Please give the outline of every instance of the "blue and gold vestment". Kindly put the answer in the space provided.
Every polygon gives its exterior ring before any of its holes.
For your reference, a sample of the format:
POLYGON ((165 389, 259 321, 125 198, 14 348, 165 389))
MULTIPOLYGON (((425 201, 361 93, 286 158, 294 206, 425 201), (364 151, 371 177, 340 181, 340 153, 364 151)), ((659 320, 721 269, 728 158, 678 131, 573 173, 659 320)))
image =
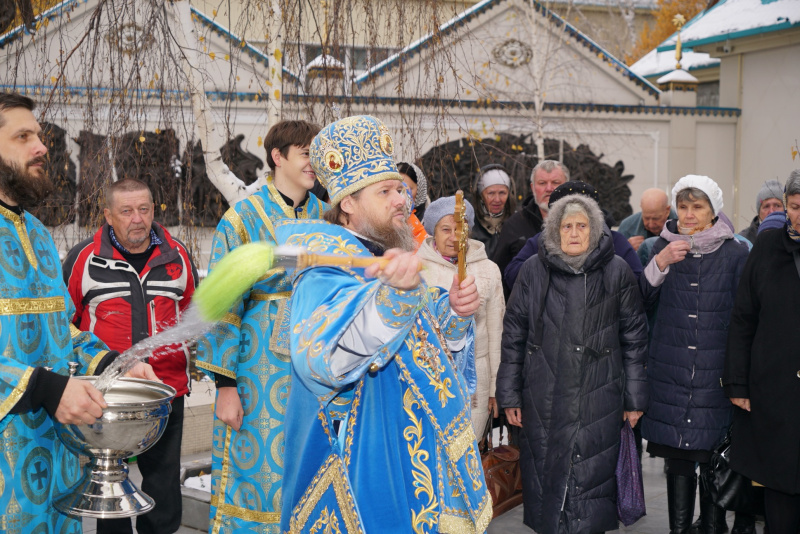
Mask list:
MULTIPOLYGON (((320 532, 363 533, 483 533, 492 517, 492 503, 485 482, 470 417, 469 397, 451 359, 447 344, 462 339, 471 319, 451 314, 448 293, 422 284, 414 291, 401 291, 374 280, 364 280, 362 268, 313 267, 296 276, 291 306, 292 387, 286 423, 286 447, 281 528, 284 533, 299 534, 320 532), (374 328, 390 328, 394 334, 373 353, 355 357, 355 362, 341 365, 341 341, 366 305, 375 310, 374 328)), ((370 256, 358 239, 344 228, 319 221, 285 222, 275 227, 279 243, 302 246, 313 252, 348 256, 370 256)))
MULTIPOLYGON (((272 270, 265 274, 214 329, 212 333, 198 342, 197 366, 205 371, 235 379, 244 412, 243 423, 238 432, 214 417, 212 467, 211 534, 243 531, 272 534, 279 532, 284 440, 283 426, 290 386, 287 302, 291 292, 291 283, 282 271, 272 270)), ((211 269, 226 253, 246 243, 260 241, 275 243, 274 224, 283 218, 316 218, 322 215, 324 204, 311 193, 301 212, 286 204, 270 178, 266 186, 228 210, 217 227, 212 246, 211 269)))
POLYGON ((51 236, 42 223, 26 212, 22 217, 0 206, 0 348, 0 431, 0 533, 78 533, 82 531, 81 521, 58 512, 52 506, 53 499, 76 483, 81 475, 78 458, 65 448, 55 434, 53 421, 44 408, 20 413, 11 413, 25 392, 35 367, 50 367, 56 373, 67 375, 69 361, 81 362, 80 374, 91 374, 109 350, 92 333, 79 331, 69 322, 75 310, 62 278, 59 256, 51 236))

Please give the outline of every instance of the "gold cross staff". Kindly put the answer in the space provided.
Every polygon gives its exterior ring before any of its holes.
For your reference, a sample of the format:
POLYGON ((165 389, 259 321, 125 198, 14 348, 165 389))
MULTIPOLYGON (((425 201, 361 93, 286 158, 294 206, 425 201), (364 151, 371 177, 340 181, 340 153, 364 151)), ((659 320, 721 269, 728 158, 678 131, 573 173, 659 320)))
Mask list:
POLYGON ((458 253, 457 257, 459 282, 463 282, 467 275, 466 270, 466 255, 469 233, 469 227, 466 215, 466 205, 464 201, 463 190, 457 190, 455 197, 455 206, 454 217, 456 225, 456 234, 458 242, 458 253))

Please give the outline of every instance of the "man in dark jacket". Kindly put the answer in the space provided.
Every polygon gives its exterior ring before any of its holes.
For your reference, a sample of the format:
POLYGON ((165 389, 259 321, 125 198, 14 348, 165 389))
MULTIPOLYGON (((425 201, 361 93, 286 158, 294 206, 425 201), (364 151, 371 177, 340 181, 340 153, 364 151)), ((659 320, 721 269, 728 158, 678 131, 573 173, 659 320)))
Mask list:
MULTIPOLYGON (((530 184, 533 195, 526 199, 521 210, 515 213, 505 222, 501 231, 495 252, 489 258, 498 265, 502 274, 506 267, 524 246, 527 240, 540 232, 545 218, 549 209, 548 205, 550 196, 557 187, 570 179, 569 169, 558 161, 550 160, 543 160, 534 167, 531 176, 530 184)), ((503 276, 504 291, 506 300, 510 294, 513 284, 507 284, 503 276)))
POLYGON ((623 260, 615 256, 611 238, 597 203, 585 195, 570 195, 553 204, 542 234, 540 254, 525 262, 508 303, 504 320, 501 363, 497 376, 497 399, 512 424, 521 426, 520 444, 525 524, 540 534, 594 533, 618 528, 615 475, 623 418, 635 425, 648 401, 645 365, 647 345, 647 327, 641 297, 634 276, 623 260))
MULTIPOLYGON (((154 206, 151 193, 147 185, 137 180, 128 179, 110 184, 105 191, 106 207, 104 211, 106 222, 94 236, 73 248, 66 257, 63 268, 63 276, 76 310, 72 321, 79 329, 93 332, 112 349, 123 352, 134 344, 176 323, 180 314, 188 306, 196 285, 197 273, 185 246, 170 235, 163 226, 154 222, 154 206)), ((138 464, 143 477, 142 490, 155 500, 156 506, 151 512, 138 517, 136 527, 139 533, 172 533, 179 528, 181 519, 180 458, 183 424, 184 395, 188 393, 188 361, 186 347, 182 345, 160 349, 151 363, 157 376, 177 392, 164 434, 153 447, 138 457, 138 464)), ((126 519, 98 520, 97 533, 132 533, 131 520, 126 519)))
POLYGON ((769 180, 764 182, 756 197, 756 206, 757 214, 752 220, 750 225, 738 233, 754 244, 761 224, 772 212, 784 211, 783 198, 783 187, 778 180, 769 180))

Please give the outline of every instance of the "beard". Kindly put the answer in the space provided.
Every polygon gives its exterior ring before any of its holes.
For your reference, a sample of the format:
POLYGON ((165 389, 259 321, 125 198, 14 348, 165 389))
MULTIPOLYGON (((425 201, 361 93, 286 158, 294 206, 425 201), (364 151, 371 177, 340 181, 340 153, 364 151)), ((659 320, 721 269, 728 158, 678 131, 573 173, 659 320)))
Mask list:
POLYGON ((413 252, 416 248, 416 243, 412 233, 411 228, 406 219, 403 219, 403 224, 399 227, 394 224, 392 218, 388 221, 379 221, 374 218, 370 212, 366 220, 360 226, 355 228, 357 232, 380 246, 385 250, 393 248, 398 248, 408 252, 413 252))
POLYGON ((539 201, 538 199, 534 198, 535 201, 537 205, 542 213, 547 213, 549 210, 549 198, 548 201, 539 201))
POLYGON ((36 169, 33 165, 39 163, 43 163, 47 160, 42 156, 26 162, 25 169, 16 164, 7 161, 0 157, 0 190, 12 201, 24 209, 36 207, 53 192, 54 186, 43 168, 36 169))

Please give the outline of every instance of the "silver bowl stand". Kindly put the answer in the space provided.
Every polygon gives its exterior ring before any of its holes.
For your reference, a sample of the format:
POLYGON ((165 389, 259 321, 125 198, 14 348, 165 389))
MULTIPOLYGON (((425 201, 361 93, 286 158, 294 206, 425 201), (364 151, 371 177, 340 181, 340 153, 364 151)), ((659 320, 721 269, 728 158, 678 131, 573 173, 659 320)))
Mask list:
MULTIPOLYGON (((123 460, 142 453, 151 447, 163 434, 171 408, 171 402, 176 392, 172 387, 153 381, 129 378, 118 378, 104 396, 108 405, 101 418, 91 425, 65 425, 55 422, 54 426, 58 436, 67 448, 76 455, 87 455, 90 461, 83 467, 83 474, 80 480, 68 490, 53 501, 55 508, 67 514, 105 519, 135 516, 148 512, 155 506, 154 500, 137 488, 128 477, 128 466, 123 460)), ((74 377, 79 380, 95 381, 97 377, 74 377)))

